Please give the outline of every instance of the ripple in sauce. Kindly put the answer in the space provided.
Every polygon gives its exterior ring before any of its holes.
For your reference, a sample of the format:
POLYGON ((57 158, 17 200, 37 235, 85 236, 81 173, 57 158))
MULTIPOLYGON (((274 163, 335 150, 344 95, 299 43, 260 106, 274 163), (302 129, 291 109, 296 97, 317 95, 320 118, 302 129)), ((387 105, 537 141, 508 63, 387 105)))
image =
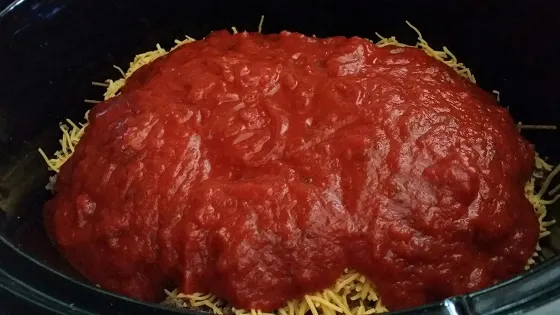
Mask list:
POLYGON ((389 310, 398 310, 481 289, 521 272, 536 245, 539 225, 523 189, 532 171, 534 149, 520 136, 510 115, 494 101, 492 96, 416 48, 377 47, 365 39, 337 37, 320 39, 289 32, 271 35, 219 31, 203 40, 187 44, 133 74, 119 96, 94 106, 90 114, 90 124, 75 152, 59 173, 55 197, 46 205, 45 220, 63 255, 87 278, 110 290, 144 300, 159 301, 165 288, 177 284, 182 292, 212 292, 239 308, 272 311, 291 299, 331 286, 346 267, 355 269, 372 279, 389 310))

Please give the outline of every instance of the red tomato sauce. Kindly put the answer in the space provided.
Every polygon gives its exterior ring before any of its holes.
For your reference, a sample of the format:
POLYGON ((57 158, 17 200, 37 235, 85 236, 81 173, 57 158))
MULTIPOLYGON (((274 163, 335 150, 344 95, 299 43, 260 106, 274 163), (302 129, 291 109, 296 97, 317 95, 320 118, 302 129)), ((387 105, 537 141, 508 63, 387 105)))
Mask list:
POLYGON ((321 39, 288 32, 272 35, 240 33, 232 35, 222 30, 194 43, 187 44, 134 73, 118 96, 95 106, 90 113, 90 124, 75 152, 59 173, 55 197, 46 205, 46 221, 63 255, 85 276, 106 289, 144 300, 159 301, 165 289, 177 285, 182 292, 212 292, 239 308, 272 311, 291 299, 331 286, 346 268, 355 268, 375 283, 386 307, 394 311, 481 289, 522 272, 537 243, 539 228, 532 207, 523 194, 532 170, 534 150, 519 134, 512 119, 493 97, 417 48, 378 47, 364 39, 337 37, 321 39))

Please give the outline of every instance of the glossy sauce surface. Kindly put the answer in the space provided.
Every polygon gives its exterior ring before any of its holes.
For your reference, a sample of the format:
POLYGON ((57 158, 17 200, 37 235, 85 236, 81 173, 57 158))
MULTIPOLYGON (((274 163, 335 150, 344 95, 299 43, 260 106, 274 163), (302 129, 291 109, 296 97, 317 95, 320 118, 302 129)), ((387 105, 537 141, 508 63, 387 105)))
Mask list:
POLYGON ((313 38, 290 32, 273 35, 240 33, 235 35, 222 31, 182 47, 134 73, 120 95, 94 107, 89 115, 91 123, 75 152, 59 173, 55 197, 46 205, 45 221, 65 257, 87 278, 110 290, 144 300, 159 301, 165 289, 177 284, 182 292, 212 292, 239 308, 271 311, 289 300, 331 286, 345 268, 355 268, 373 281, 388 309, 397 310, 484 288, 521 272, 535 247, 538 236, 538 221, 522 190, 532 171, 534 150, 519 134, 511 117, 489 94, 457 75, 452 69, 414 48, 378 47, 362 38, 313 38))

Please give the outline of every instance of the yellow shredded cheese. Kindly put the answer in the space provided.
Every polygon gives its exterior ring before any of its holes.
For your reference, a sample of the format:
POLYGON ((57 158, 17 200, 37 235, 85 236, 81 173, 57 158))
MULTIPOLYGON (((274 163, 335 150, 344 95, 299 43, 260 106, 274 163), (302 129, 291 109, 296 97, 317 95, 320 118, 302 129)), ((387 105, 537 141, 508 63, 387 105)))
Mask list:
POLYGON ((519 123, 518 125, 520 129, 535 129, 552 130, 556 130, 557 128, 557 126, 553 125, 526 125, 519 123))
MULTIPOLYGON (((231 309, 235 315, 304 315, 310 313, 314 315, 324 314, 329 315, 341 314, 348 315, 365 315, 383 313, 388 311, 383 304, 377 293, 375 285, 363 275, 353 270, 345 270, 333 285, 323 291, 305 295, 301 300, 288 301, 285 305, 271 314, 256 310, 231 309)), ((549 191, 549 195, 554 197, 547 200, 543 198, 555 175, 560 172, 560 165, 554 168, 537 155, 535 159, 535 172, 545 171, 549 173, 539 191, 535 192, 535 179, 541 176, 537 172, 525 186, 525 193, 529 201, 533 204, 540 226, 540 238, 549 235, 547 228, 556 222, 546 220, 547 211, 546 206, 560 199, 560 194, 556 194, 560 189, 560 185, 549 191)), ((60 141, 61 148, 54 153, 54 157, 49 158, 42 149, 38 149, 50 170, 59 172, 60 168, 70 157, 88 125, 88 113, 86 113, 84 123, 76 124, 68 119, 60 125, 62 136, 60 141)), ((455 70, 458 74, 476 83, 475 77, 465 65, 458 62, 456 57, 444 46, 440 52, 430 47, 417 28, 407 21, 407 24, 418 34, 418 41, 415 46, 411 46, 398 42, 395 37, 384 37, 375 33, 381 39, 375 44, 380 47, 391 45, 400 47, 415 47, 421 49, 430 56, 444 63, 455 70)), ((169 53, 158 44, 155 50, 137 55, 130 64, 126 72, 114 65, 123 77, 116 80, 108 80, 103 83, 93 81, 93 85, 106 88, 104 95, 104 100, 115 97, 131 75, 140 68, 169 53)), ((200 307, 205 307, 214 314, 223 315, 223 308, 227 304, 211 293, 178 294, 176 290, 170 292, 166 290, 167 296, 166 301, 181 301, 183 306, 200 307)), ((187 35, 184 40, 175 40, 175 45, 170 51, 174 50, 181 46, 196 41, 187 35)), ((261 33, 264 16, 262 16, 257 30, 261 33)), ((536 262, 532 257, 528 262, 526 269, 536 262)), ((540 244, 536 244, 535 254, 541 250, 540 244)), ((237 29, 232 26, 232 32, 237 33, 237 29)), ((85 100, 91 103, 97 103, 97 101, 85 100)), ((499 92, 494 91, 497 96, 499 101, 499 92)))
POLYGON ((258 32, 261 33, 262 33, 262 29, 264 21, 264 15, 261 15, 261 18, 259 22, 258 28, 258 32))
POLYGON ((49 167, 49 169, 58 173, 61 167, 70 157, 73 154, 75 146, 77 145, 85 131, 86 128, 89 123, 88 118, 89 111, 87 111, 84 117, 85 122, 77 125, 70 119, 66 119, 67 124, 62 123, 58 126, 62 132, 62 137, 59 141, 61 148, 54 153, 54 157, 48 158, 43 150, 39 148, 39 152, 43 157, 49 167))
POLYGON ((187 38, 181 41, 176 39, 174 42, 176 45, 169 51, 172 51, 176 49, 185 44, 190 43, 195 41, 197 40, 189 36, 184 36, 187 38))
POLYGON ((492 90, 492 92, 496 97, 496 99, 499 103, 500 101, 500 92, 497 90, 492 90))
POLYGON ((406 21, 407 25, 415 31, 418 36, 418 41, 415 46, 411 46, 406 44, 400 43, 394 36, 387 38, 382 36, 378 33, 375 33, 380 40, 376 44, 380 47, 384 47, 390 45, 401 47, 414 47, 421 49, 428 55, 442 62, 455 70, 460 75, 468 79, 473 83, 476 83, 476 80, 470 69, 466 67, 463 63, 459 63, 455 56, 448 48, 444 46, 441 51, 433 49, 423 37, 420 31, 409 22, 406 21))

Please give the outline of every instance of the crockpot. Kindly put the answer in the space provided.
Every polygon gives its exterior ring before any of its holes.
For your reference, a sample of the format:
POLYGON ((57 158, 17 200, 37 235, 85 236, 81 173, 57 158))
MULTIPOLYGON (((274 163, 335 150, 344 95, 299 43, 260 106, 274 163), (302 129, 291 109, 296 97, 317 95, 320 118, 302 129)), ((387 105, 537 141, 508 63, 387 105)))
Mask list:
MULTIPOLYGON (((51 154, 56 148, 59 135, 58 123, 67 117, 79 121, 89 106, 82 100, 99 98, 102 92, 90 82, 119 77, 112 65, 125 67, 135 54, 151 50, 158 43, 165 47, 172 47, 174 39, 187 35, 200 39, 211 31, 235 26, 241 30, 256 31, 261 14, 265 16, 263 32, 268 33, 290 30, 318 36, 351 35, 373 38, 375 31, 385 35, 395 35, 403 42, 414 43, 417 35, 405 25, 405 20, 411 21, 434 47, 448 46, 473 72, 480 86, 488 91, 500 90, 501 103, 508 108, 515 120, 534 125, 560 125, 560 96, 557 76, 560 71, 560 17, 560 2, 551 0, 451 1, 310 1, 208 1, 164 0, 160 1, 114 0, 79 1, 75 0, 1 0, 0 6, 0 313, 17 314, 57 313, 62 314, 166 314, 186 312, 134 300, 107 292, 85 281, 62 260, 44 232, 41 208, 50 195, 45 186, 51 175, 37 150, 39 146, 51 154)), ((560 228, 558 224, 550 227, 551 235, 541 242, 543 249, 534 268, 514 278, 490 288, 464 296, 455 297, 403 313, 434 314, 510 314, 515 312, 560 313, 560 228)), ((527 130, 522 134, 535 145, 538 152, 554 164, 560 162, 559 130, 527 130)), ((550 216, 560 218, 559 205, 549 208, 550 216)))

